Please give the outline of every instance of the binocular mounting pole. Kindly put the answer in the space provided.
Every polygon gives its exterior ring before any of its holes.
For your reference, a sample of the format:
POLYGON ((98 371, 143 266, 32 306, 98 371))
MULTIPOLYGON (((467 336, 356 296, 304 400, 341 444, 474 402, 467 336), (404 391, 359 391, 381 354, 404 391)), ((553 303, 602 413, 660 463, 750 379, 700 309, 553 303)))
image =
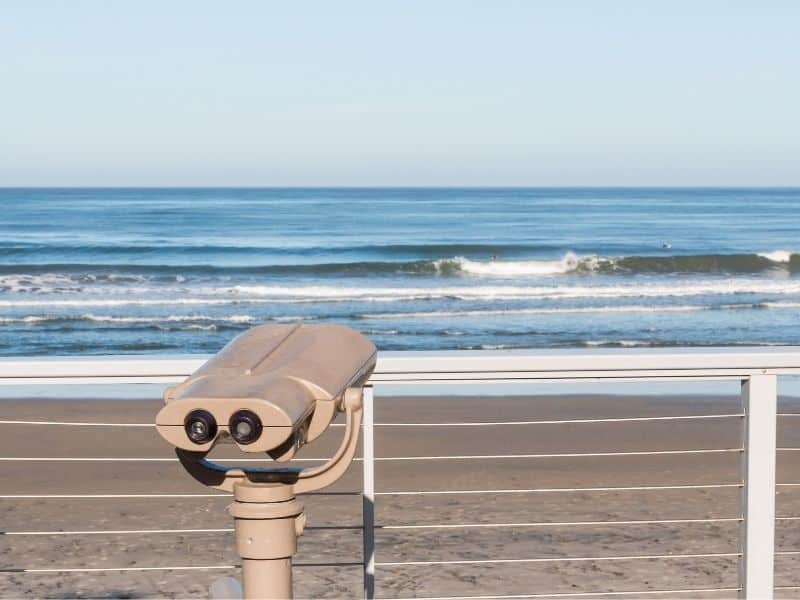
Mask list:
POLYGON ((304 469, 288 468, 226 468, 204 459, 205 454, 176 449, 177 454, 185 469, 200 482, 215 488, 234 493, 234 501, 227 510, 234 519, 237 552, 242 560, 243 599, 250 600, 267 598, 285 600, 293 599, 292 582, 292 558, 297 548, 297 539, 304 530, 306 518, 302 504, 295 499, 295 494, 313 491, 328 486, 340 478, 351 464, 358 443, 363 407, 363 392, 361 388, 348 388, 340 404, 347 418, 344 439, 333 457, 321 466, 304 469))

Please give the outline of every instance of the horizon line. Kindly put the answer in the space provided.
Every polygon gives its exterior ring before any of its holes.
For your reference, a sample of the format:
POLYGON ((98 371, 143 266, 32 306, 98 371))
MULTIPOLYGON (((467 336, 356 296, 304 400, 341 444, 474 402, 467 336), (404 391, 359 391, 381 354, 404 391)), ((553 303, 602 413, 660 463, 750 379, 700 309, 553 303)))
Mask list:
POLYGON ((693 189, 740 190, 800 190, 800 184, 786 185, 621 185, 451 185, 446 185, 7 185, 0 185, 0 190, 54 190, 85 189, 105 189, 109 190, 122 189, 160 190, 180 189, 209 190, 216 189, 245 190, 323 190, 327 189, 340 190, 411 190, 428 189, 451 190, 459 189, 464 190, 548 190, 573 190, 577 189, 596 190, 607 189, 662 190, 668 189, 683 190, 693 189))

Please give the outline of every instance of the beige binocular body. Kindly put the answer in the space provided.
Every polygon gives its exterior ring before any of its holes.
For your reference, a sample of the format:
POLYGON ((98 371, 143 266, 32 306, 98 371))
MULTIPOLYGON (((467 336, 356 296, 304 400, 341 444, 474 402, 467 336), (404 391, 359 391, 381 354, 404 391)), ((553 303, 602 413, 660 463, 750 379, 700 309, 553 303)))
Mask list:
POLYGON ((301 446, 322 434, 340 409, 347 389, 360 387, 370 375, 376 360, 376 350, 373 344, 359 333, 344 326, 295 324, 291 325, 266 325, 253 328, 234 339, 214 357, 181 384, 167 389, 164 395, 165 405, 156 417, 157 431, 178 450, 207 454, 219 441, 234 442, 243 452, 265 452, 278 461, 289 461, 301 446))
POLYGON ((305 524, 305 513, 294 495, 323 488, 338 480, 352 462, 358 442, 364 402, 363 387, 376 364, 376 348, 358 332, 340 325, 267 325, 253 328, 236 338, 186 380, 164 392, 165 405, 156 416, 157 431, 175 448, 182 465, 195 479, 208 486, 234 493, 234 503, 227 509, 234 519, 238 553, 242 560, 243 597, 247 599, 264 598, 285 599, 292 598, 292 559, 305 524), (245 452, 265 452, 276 461, 290 461, 299 447, 321 435, 339 412, 344 412, 344 436, 336 452, 323 464, 303 469, 289 466, 233 467, 215 464, 205 458, 218 442, 232 442, 245 452))

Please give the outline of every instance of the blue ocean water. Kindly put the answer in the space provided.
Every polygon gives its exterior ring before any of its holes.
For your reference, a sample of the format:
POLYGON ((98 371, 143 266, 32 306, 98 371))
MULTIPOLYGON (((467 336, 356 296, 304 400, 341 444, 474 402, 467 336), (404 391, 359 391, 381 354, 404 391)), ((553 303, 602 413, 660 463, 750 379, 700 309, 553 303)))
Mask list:
POLYGON ((295 321, 340 322, 362 330, 383 350, 412 349, 779 344, 800 344, 800 207, 799 189, 102 189, 0 189, 0 355, 41 355, 214 352, 238 332, 259 323, 295 321))

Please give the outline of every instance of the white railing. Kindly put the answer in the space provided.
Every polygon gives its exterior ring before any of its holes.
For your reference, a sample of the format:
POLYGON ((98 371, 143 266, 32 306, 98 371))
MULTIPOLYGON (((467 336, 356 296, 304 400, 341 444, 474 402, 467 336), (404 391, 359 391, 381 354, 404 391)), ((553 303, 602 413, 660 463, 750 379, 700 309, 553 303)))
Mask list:
MULTIPOLYGON (((740 564, 737 588, 648 590, 616 592, 598 591, 596 595, 686 594, 706 592, 736 593, 745 598, 772 598, 775 555, 799 554, 795 551, 775 552, 775 498, 776 448, 777 375, 800 374, 800 348, 710 348, 655 350, 554 350, 382 353, 367 390, 363 430, 363 566, 365 598, 374 598, 376 569, 471 564, 659 560, 702 558, 737 558, 740 564), (501 421, 429 423, 374 423, 372 386, 436 384, 496 384, 530 382, 630 382, 668 380, 702 381, 733 380, 741 382, 743 413, 737 414, 544 421, 501 421), (740 544, 738 552, 645 555, 506 558, 474 560, 378 561, 375 553, 375 529, 403 529, 536 527, 713 522, 740 522, 740 544), (687 454, 701 455, 713 453, 736 453, 741 455, 741 479, 737 482, 708 485, 653 485, 595 488, 376 491, 374 465, 381 461, 428 461, 687 454), (375 427, 471 427, 560 423, 577 423, 728 418, 743 419, 742 444, 732 448, 540 454, 375 457, 374 448, 375 427), (457 523, 375 526, 375 501, 382 496, 441 494, 539 494, 555 492, 698 489, 726 487, 741 488, 741 515, 728 518, 609 521, 497 523, 457 523)), ((21 358, 0 359, 0 385, 131 383, 170 383, 179 381, 204 363, 208 356, 173 357, 21 358)), ((13 572, 92 572, 102 570, 134 570, 231 569, 235 565, 212 565, 199 567, 125 567, 117 569, 69 568, 17 569, 13 572)), ((23 421, 5 417, 0 424, 45 424, 67 426, 118 426, 147 427, 151 424, 23 421)), ((142 529, 109 531, 7 531, 5 535, 90 535, 98 533, 142 533, 142 529)), ((55 457, 0 457, 0 461, 104 460, 119 461, 116 457, 86 459, 55 457)), ((592 593, 473 596, 479 598, 586 597, 592 593)), ((151 533, 229 530, 209 530, 158 530, 151 533)), ((69 497, 104 498, 110 495, 86 494, 69 497)), ((172 457, 126 460, 173 461, 172 457)), ((23 496, 5 495, 1 498, 18 498, 23 496)), ((149 497, 146 493, 128 497, 149 497)))

